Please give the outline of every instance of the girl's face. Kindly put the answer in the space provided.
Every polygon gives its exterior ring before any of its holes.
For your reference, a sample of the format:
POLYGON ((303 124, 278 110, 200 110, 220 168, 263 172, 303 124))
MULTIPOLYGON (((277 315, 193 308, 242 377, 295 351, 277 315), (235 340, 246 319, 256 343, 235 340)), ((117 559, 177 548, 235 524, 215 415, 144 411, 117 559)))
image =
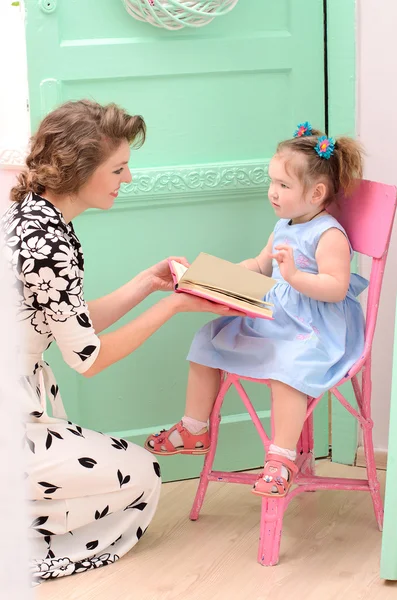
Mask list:
POLYGON ((77 200, 84 210, 87 208, 110 209, 117 197, 121 183, 129 183, 132 179, 128 164, 130 156, 130 147, 127 140, 123 140, 115 152, 95 170, 93 174, 83 187, 80 188, 77 194, 77 200))
MULTIPOLYGON (((289 169, 286 168, 286 156, 282 154, 276 154, 272 159, 269 166, 269 176, 271 181, 268 193, 269 199, 277 216, 280 218, 292 220, 295 222, 304 222, 309 220, 320 211, 323 203, 326 190, 324 184, 318 184, 311 186, 306 191, 294 171, 289 162, 289 169)), ((292 160, 305 160, 304 157, 289 155, 288 160, 292 156, 292 160)))

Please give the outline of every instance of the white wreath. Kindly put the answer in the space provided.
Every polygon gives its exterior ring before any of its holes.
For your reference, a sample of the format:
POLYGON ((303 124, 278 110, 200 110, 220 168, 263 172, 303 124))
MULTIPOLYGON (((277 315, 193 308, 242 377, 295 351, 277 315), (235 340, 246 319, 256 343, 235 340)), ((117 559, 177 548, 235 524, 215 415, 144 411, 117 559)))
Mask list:
POLYGON ((233 9, 239 0, 123 0, 126 9, 131 16, 141 21, 145 21, 155 26, 172 30, 180 29, 184 27, 200 27, 209 23, 217 16, 224 15, 233 9))

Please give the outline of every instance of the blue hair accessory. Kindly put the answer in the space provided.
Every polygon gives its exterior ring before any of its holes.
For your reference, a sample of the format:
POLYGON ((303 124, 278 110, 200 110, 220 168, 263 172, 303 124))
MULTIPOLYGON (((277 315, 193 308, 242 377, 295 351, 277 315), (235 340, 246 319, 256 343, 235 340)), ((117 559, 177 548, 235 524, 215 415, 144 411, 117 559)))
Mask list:
POLYGON ((312 127, 310 123, 306 121, 306 122, 301 123, 298 125, 293 137, 296 138, 296 137, 300 137, 311 136, 312 134, 312 127))
POLYGON ((335 140, 326 136, 323 136, 318 139, 318 143, 315 147, 315 150, 320 157, 329 160, 332 155, 333 155, 335 147, 335 140))

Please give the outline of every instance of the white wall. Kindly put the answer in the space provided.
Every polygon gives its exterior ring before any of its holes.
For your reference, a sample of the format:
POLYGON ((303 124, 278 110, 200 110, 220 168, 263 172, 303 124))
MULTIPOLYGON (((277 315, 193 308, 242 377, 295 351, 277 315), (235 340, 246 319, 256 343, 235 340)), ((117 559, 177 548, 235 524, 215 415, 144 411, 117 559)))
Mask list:
MULTIPOLYGON (((11 0, 0 0, 0 65, 1 87, 2 91, 0 95, 0 151, 22 149, 26 147, 27 137, 29 133, 29 117, 27 109, 27 77, 23 13, 21 8, 11 6, 11 0)), ((5 162, 5 156, 3 153, 0 157, 0 162, 5 162)), ((9 156, 8 160, 11 161, 13 157, 9 156)))
MULTIPOLYGON (((16 367, 16 353, 17 335, 11 308, 11 296, 8 292, 10 275, 4 263, 0 239, 0 338, 0 410, 2 415, 7 415, 7 426, 3 427, 0 439, 0 450, 2 457, 8 456, 0 461, 0 528, 2 540, 0 547, 0 597, 18 600, 32 598, 28 578, 27 509, 24 501, 23 474, 25 467, 21 441, 23 437, 20 410, 23 391, 19 389, 16 367)), ((26 146, 28 134, 28 117, 26 109, 26 74, 24 48, 23 23, 19 9, 10 6, 11 0, 0 0, 0 79, 2 83, 0 97, 0 213, 6 202, 6 192, 9 188, 14 174, 8 163, 19 163, 26 146)))
MULTIPOLYGON (((397 13, 397 0, 357 0, 357 72, 358 76, 357 99, 357 123, 359 136, 367 151, 365 176, 370 179, 397 185, 397 37, 396 33, 397 13)), ((388 437, 394 322, 397 287, 397 226, 396 224, 390 248, 383 289, 373 356, 373 394, 372 399, 374 426, 374 443, 377 448, 386 449, 388 437)), ((362 265, 368 276, 368 262, 362 265)))
POLYGON ((13 183, 15 175, 23 161, 29 136, 29 116, 27 108, 27 76, 23 14, 22 9, 11 5, 11 0, 0 0, 0 79, 1 83, 0 104, 0 215, 8 201, 9 190, 13 183))

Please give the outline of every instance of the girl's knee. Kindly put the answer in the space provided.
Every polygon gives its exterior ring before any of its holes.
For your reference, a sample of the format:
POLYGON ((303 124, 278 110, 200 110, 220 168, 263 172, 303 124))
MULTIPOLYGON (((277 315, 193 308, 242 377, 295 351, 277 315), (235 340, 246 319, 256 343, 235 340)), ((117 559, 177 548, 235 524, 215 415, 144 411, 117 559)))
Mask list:
POLYGON ((210 367, 200 364, 192 362, 189 363, 190 369, 201 374, 207 374, 220 373, 219 369, 214 368, 210 367))
POLYGON ((287 393, 289 392, 298 394, 302 394, 302 392, 301 392, 295 388, 287 384, 277 380, 271 380, 269 381, 272 391, 283 391, 287 393))

